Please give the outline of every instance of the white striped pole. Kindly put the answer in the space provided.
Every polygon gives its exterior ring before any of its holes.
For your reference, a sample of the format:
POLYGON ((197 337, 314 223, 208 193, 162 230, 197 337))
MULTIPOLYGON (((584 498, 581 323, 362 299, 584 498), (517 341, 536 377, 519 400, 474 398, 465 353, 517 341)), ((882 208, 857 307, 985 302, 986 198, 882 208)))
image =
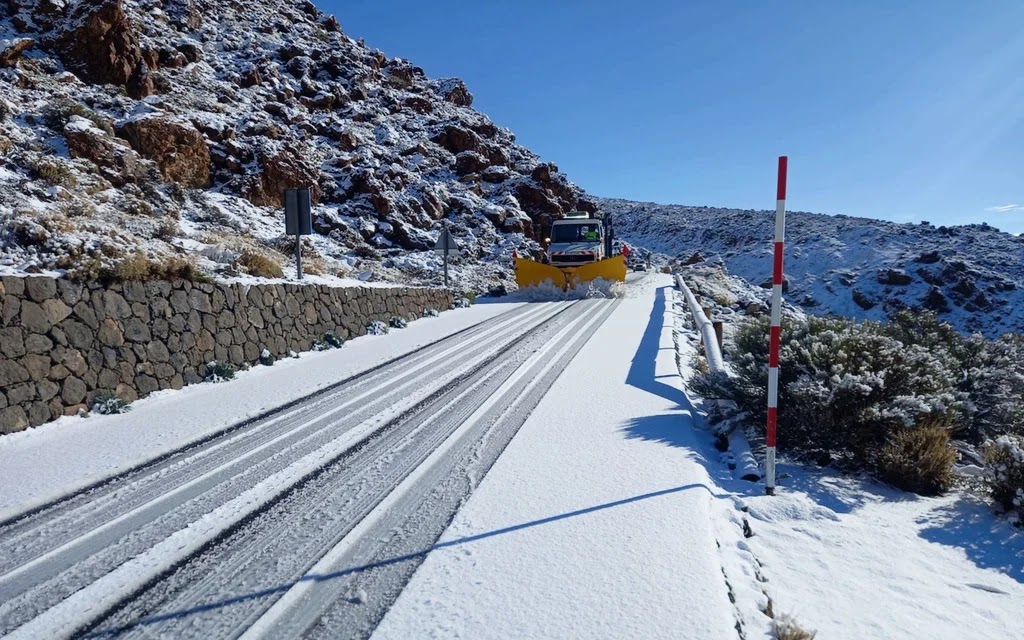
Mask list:
POLYGON ((766 495, 774 495, 776 474, 775 463, 776 450, 777 410, 779 374, 779 355, 781 343, 781 310, 783 275, 783 256, 785 229, 785 204, 788 156, 779 156, 778 164, 777 200, 773 268, 771 317, 769 351, 769 364, 767 426, 766 495))

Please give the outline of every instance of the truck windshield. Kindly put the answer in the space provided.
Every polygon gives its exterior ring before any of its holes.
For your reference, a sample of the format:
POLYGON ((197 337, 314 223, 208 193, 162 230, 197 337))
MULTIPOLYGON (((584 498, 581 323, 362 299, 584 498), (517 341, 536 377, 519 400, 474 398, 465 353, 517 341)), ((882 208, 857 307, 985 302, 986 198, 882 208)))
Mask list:
POLYGON ((595 242, 600 241, 600 231, 598 225, 589 224, 556 225, 552 227, 551 236, 552 243, 595 242))

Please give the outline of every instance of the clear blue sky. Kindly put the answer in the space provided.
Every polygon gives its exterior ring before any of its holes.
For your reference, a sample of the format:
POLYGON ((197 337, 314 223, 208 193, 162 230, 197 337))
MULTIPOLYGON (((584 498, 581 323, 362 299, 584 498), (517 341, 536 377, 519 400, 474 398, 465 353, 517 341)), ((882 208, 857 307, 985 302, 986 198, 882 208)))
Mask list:
POLYGON ((1009 232, 1024 233, 1024 2, 1018 0, 859 0, 855 1, 767 0, 714 1, 622 0, 318 0, 322 9, 337 15, 345 32, 392 56, 408 58, 433 77, 462 76, 475 97, 474 106, 516 133, 519 142, 556 164, 575 182, 595 195, 668 203, 773 209, 776 155, 790 155, 790 209, 949 225, 984 221, 1009 232))

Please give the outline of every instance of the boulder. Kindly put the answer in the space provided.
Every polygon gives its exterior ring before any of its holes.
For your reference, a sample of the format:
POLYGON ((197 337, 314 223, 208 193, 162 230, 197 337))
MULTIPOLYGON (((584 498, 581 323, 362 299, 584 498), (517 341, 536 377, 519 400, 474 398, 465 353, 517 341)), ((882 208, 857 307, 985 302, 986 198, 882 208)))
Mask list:
POLYGON ((922 301, 923 306, 928 309, 937 313, 948 312, 950 308, 946 297, 938 287, 932 286, 922 301))
POLYGON ((450 124, 445 126, 443 130, 432 138, 433 141, 452 153, 457 154, 466 151, 476 151, 480 146, 480 138, 473 131, 454 125, 450 124))
POLYGON ((462 176, 472 173, 476 173, 481 171, 489 166, 488 160, 480 154, 473 151, 465 151, 456 155, 455 166, 455 171, 457 175, 462 176))
POLYGON ((862 292, 856 289, 852 289, 852 299, 859 307, 865 310, 869 310, 877 306, 877 303, 862 292))
POLYGON ((257 177, 249 184, 245 194, 248 200, 258 206, 282 207, 284 189, 312 187, 314 202, 319 199, 320 192, 318 184, 319 176, 319 168, 303 160, 301 154, 294 150, 287 148, 273 155, 263 154, 260 160, 261 170, 257 177))
POLYGON ((433 82, 432 87, 435 93, 444 100, 455 105, 467 107, 471 106, 473 102, 473 96, 468 89, 462 80, 457 78, 447 78, 433 82))
POLYGON ((118 129, 118 135, 128 140, 132 148, 144 157, 155 161, 165 179, 188 188, 203 188, 209 186, 211 162, 210 151, 203 136, 193 125, 162 116, 148 116, 128 121, 118 129))
POLYGON ((140 99, 152 93, 152 81, 147 82, 148 74, 135 28, 125 13, 122 0, 83 0, 73 7, 67 21, 68 27, 56 40, 64 65, 88 82, 111 84, 125 87, 133 98, 140 99))
POLYGON ((82 158, 92 161, 100 171, 101 175, 117 188, 129 183, 141 182, 147 172, 146 164, 138 153, 131 148, 127 142, 110 136, 87 120, 79 116, 71 116, 65 129, 64 133, 70 155, 74 158, 82 158))
POLYGON ((0 43, 0 68, 12 67, 16 65, 26 51, 30 50, 34 45, 34 41, 30 38, 18 38, 13 40, 5 40, 0 43))
POLYGON ((913 282, 913 277, 902 270, 890 269, 880 270, 878 274, 878 280, 881 284, 902 286, 907 285, 913 282))
POLYGON ((0 410, 0 434, 6 434, 21 431, 29 427, 29 419, 24 409, 19 406, 12 406, 0 410))

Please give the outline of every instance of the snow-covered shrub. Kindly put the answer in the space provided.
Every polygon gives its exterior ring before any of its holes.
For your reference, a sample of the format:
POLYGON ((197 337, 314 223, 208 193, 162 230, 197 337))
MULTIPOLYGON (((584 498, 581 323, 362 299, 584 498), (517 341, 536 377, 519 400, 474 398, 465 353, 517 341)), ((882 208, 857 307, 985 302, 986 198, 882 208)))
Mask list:
POLYGON ((110 392, 98 392, 93 398, 90 408, 91 412, 105 415, 125 413, 130 410, 129 402, 122 398, 110 392))
POLYGON ((429 317, 437 317, 441 314, 437 309, 431 308, 427 308, 429 309, 424 309, 422 317, 426 318, 429 317))
POLYGON ((996 340, 986 342, 975 360, 967 370, 962 385, 970 395, 971 423, 967 439, 977 443, 1009 433, 1024 435, 1024 336, 1017 334, 1007 334, 996 340))
POLYGON ((877 461, 878 473, 880 478, 901 489, 924 495, 933 495, 941 493, 952 487, 954 478, 953 467, 957 454, 950 444, 950 434, 948 426, 937 420, 926 419, 924 423, 914 427, 896 431, 882 448, 877 461))
POLYGON ((391 328, 403 329, 408 327, 408 322, 403 318, 397 316, 394 316, 388 321, 391 328))
POLYGON ((331 332, 326 332, 323 337, 314 341, 311 347, 312 351, 323 351, 342 347, 346 341, 341 337, 331 332))
POLYGON ((218 361, 214 361, 207 364, 208 371, 204 381, 209 382, 223 382, 234 378, 236 371, 235 367, 229 363, 218 361))
POLYGON ((389 326, 380 320, 375 320, 366 326, 366 333, 369 335, 383 335, 389 333, 389 326))
POLYGON ((1024 437, 1013 435, 1004 435, 985 444, 985 458, 986 466, 985 479, 992 497, 1010 516, 1015 523, 1024 525, 1024 437))
POLYGON ((263 349, 260 355, 259 360, 260 364, 267 366, 273 366, 276 361, 276 359, 272 353, 267 349, 263 349))
MULTIPOLYGON (((848 319, 809 317, 803 320, 789 319, 783 325, 779 390, 779 447, 787 451, 825 461, 835 458, 854 467, 874 468, 881 449, 896 432, 914 427, 931 418, 951 423, 960 413, 960 396, 954 387, 956 377, 948 364, 919 345, 903 343, 890 336, 876 323, 858 324, 848 319)), ((732 362, 736 377, 729 381, 717 376, 696 374, 689 384, 691 389, 707 398, 734 399, 740 411, 749 413, 756 424, 766 424, 768 361, 768 317, 745 321, 736 334, 732 362)))
POLYGON ((472 300, 468 297, 459 297, 454 302, 454 308, 469 308, 472 304, 472 300))

